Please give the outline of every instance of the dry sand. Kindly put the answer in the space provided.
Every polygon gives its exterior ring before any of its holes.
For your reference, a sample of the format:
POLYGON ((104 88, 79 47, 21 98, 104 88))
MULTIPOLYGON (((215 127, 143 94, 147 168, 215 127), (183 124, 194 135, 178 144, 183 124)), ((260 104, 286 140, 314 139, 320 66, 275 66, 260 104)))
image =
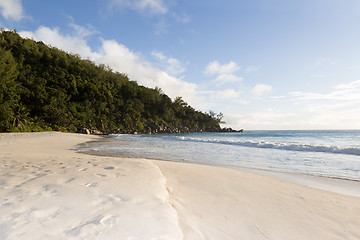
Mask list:
POLYGON ((202 165, 147 160, 92 156, 78 153, 70 149, 78 143, 99 138, 95 136, 59 133, 33 133, 29 134, 0 134, 0 239, 147 239, 167 239, 171 240, 182 239, 321 239, 360 239, 360 198, 323 191, 268 177, 242 171, 202 165))

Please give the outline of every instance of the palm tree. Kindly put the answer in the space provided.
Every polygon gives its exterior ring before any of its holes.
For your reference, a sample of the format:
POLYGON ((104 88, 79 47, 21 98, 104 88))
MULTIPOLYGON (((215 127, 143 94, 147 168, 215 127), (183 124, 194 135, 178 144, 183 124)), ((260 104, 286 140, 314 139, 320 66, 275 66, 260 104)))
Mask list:
POLYGON ((26 129, 26 125, 28 125, 29 124, 29 120, 28 122, 27 118, 29 114, 29 113, 26 108, 26 107, 22 105, 18 105, 15 109, 14 113, 13 126, 21 131, 25 131, 26 129))

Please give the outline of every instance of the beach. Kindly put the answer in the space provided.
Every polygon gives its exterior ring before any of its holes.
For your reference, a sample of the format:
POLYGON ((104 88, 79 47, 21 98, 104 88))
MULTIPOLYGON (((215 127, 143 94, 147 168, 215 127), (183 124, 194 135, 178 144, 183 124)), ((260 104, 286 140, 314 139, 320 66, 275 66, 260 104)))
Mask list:
POLYGON ((360 198, 308 187, 269 176, 239 170, 196 164, 176 162, 88 155, 79 153, 73 150, 74 146, 83 142, 101 140, 100 136, 52 132, 44 133, 22 133, 0 134, 0 239, 159 239, 195 239, 360 239, 360 198))

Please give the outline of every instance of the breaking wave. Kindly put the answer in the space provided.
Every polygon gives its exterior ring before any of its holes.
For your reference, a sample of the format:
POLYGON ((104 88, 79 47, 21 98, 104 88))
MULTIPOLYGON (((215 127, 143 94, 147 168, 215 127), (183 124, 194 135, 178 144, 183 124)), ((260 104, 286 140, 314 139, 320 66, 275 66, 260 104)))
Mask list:
POLYGON ((205 139, 180 136, 182 137, 177 137, 179 140, 197 142, 211 143, 231 145, 246 147, 257 148, 274 149, 291 151, 312 152, 317 152, 338 154, 353 155, 360 156, 360 147, 346 146, 330 146, 324 145, 308 144, 292 142, 285 142, 263 141, 248 141, 232 140, 210 139, 205 139))

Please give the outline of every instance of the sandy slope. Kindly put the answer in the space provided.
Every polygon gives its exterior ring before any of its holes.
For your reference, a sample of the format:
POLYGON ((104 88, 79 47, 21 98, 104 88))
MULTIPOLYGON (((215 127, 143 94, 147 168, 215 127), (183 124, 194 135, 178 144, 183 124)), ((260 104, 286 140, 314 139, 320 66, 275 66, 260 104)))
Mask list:
POLYGON ((234 170, 200 165, 136 159, 126 159, 91 156, 77 153, 69 149, 76 144, 97 138, 93 136, 73 134, 51 133, 39 134, 0 134, 0 239, 166 239, 173 240, 180 239, 360 239, 360 198, 346 196, 314 189, 260 175, 234 170))
POLYGON ((183 235, 178 225, 177 212, 168 204, 168 193, 165 187, 166 180, 162 175, 158 167, 151 162, 131 159, 118 159, 109 157, 97 157, 76 153, 68 149, 79 143, 93 139, 93 136, 55 133, 45 133, 43 134, 14 134, 0 137, 0 153, 0 239, 135 239, 182 239, 183 235))
POLYGON ((315 240, 324 239, 360 239, 360 198, 346 196, 310 188, 260 175, 229 169, 182 163, 157 162, 167 179, 167 185, 171 198, 170 203, 177 209, 180 221, 180 225, 184 232, 185 239, 284 239, 288 240, 297 239, 315 240))

